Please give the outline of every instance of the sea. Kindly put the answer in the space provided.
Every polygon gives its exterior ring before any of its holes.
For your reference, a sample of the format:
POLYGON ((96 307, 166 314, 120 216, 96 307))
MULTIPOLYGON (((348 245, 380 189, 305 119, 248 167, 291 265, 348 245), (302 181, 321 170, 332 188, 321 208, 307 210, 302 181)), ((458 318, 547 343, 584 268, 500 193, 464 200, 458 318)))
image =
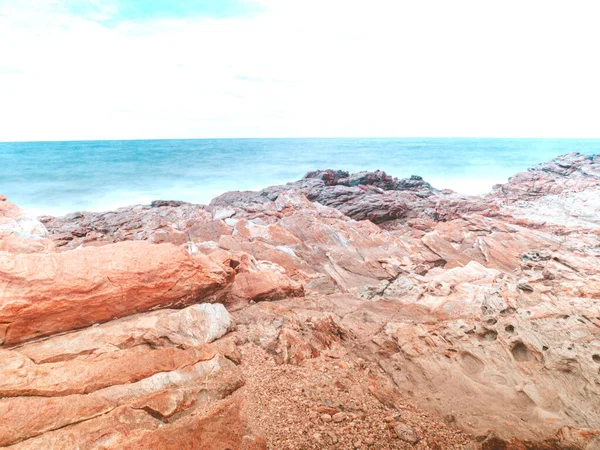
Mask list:
POLYGON ((32 215, 60 215, 77 211, 105 211, 136 204, 149 204, 153 199, 178 200, 206 204, 221 193, 234 190, 255 190, 300 179, 306 172, 319 169, 340 169, 352 172, 379 169, 401 178, 419 174, 437 188, 449 188, 461 193, 476 195, 489 192, 494 184, 506 182, 509 177, 531 166, 569 152, 600 154, 600 139, 489 139, 455 138, 315 138, 311 139, 224 139, 34 142, 0 143, 0 192, 32 215))

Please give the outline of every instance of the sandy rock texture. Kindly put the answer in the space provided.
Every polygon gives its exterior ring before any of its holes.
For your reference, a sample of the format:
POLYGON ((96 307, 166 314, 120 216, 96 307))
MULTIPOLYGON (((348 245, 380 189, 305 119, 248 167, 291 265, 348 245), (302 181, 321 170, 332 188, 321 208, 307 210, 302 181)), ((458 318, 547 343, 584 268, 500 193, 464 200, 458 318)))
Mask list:
POLYGON ((164 200, 103 213, 77 212, 64 217, 41 217, 39 222, 23 222, 24 213, 4 199, 0 203, 0 447, 59 449, 197 449, 600 449, 600 157, 571 153, 518 174, 486 196, 471 197, 433 187, 417 176, 400 180, 379 171, 352 174, 339 170, 312 171, 301 180, 255 192, 227 192, 206 206, 164 200))

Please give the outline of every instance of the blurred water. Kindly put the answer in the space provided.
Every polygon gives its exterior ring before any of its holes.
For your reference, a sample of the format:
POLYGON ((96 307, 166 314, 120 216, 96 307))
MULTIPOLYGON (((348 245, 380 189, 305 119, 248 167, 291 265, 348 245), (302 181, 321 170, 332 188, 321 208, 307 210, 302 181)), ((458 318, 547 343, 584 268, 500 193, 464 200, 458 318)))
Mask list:
POLYGON ((531 166, 568 152, 600 153, 600 139, 361 139, 348 139, 232 139, 7 143, 0 143, 0 192, 32 214, 60 214, 80 210, 102 211, 158 199, 169 199, 206 203, 219 194, 232 190, 252 190, 299 179, 310 170, 333 168, 353 171, 381 169, 395 176, 406 177, 419 174, 438 188, 451 188, 461 193, 480 194, 489 191, 494 184, 505 182, 510 176, 531 166))

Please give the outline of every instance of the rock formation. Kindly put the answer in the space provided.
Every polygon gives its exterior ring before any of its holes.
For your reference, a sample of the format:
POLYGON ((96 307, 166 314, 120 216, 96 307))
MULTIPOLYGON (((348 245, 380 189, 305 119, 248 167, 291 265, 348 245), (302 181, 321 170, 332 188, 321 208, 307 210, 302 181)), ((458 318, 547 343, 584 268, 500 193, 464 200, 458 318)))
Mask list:
POLYGON ((419 177, 400 180, 379 171, 352 174, 339 170, 312 171, 299 181, 254 192, 228 192, 204 206, 165 200, 103 213, 80 213, 32 220, 3 198, 0 205, 0 446, 17 449, 225 449, 336 448, 365 449, 600 449, 600 157, 571 153, 517 175, 485 196, 472 197, 434 188, 419 177))
POLYGON ((226 285, 228 281, 226 269, 202 255, 192 257, 182 249, 169 244, 153 245, 145 241, 128 241, 100 247, 90 247, 59 253, 0 254, 0 289, 4 299, 0 306, 0 322, 5 324, 5 332, 0 335, 0 342, 5 346, 10 346, 26 341, 84 327, 160 307, 179 307, 191 304, 208 297, 226 285))

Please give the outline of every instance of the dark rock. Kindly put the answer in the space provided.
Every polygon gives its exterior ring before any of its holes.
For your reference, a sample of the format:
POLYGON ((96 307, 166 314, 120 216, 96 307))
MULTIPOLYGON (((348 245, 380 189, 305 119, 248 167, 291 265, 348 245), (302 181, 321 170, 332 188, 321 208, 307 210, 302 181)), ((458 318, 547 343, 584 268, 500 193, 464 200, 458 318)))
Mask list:
POLYGON ((183 205, 187 203, 182 201, 168 200, 154 200, 156 201, 152 201, 150 206, 153 208, 162 207, 178 207, 183 205))

